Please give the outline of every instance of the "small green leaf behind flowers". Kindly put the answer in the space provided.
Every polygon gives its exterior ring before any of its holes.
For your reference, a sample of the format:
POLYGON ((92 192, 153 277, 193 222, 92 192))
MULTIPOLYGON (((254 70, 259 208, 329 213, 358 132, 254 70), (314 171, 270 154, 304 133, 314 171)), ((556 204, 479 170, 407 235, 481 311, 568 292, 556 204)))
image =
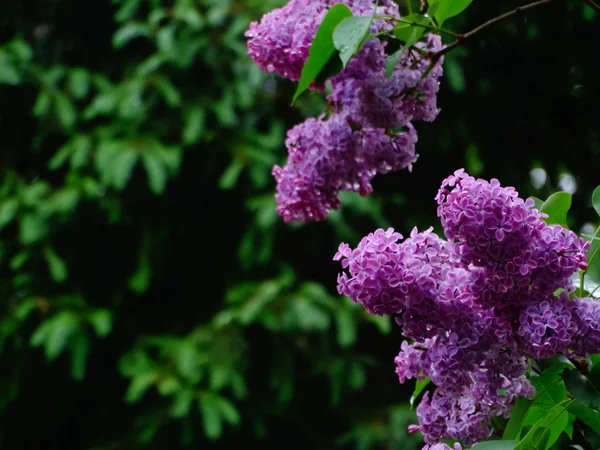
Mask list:
POLYGON ((435 9, 435 18, 440 26, 447 20, 460 14, 471 4, 473 0, 436 0, 430 2, 430 8, 434 8, 435 4, 437 6, 435 9))
POLYGON ((431 382, 431 379, 428 377, 426 377, 422 380, 417 380, 416 383, 414 391, 410 399, 410 403, 411 409, 413 408, 416 401, 419 397, 421 394, 427 387, 431 382))
POLYGON ((600 186, 598 186, 594 191, 592 197, 592 203, 593 207, 599 216, 600 216, 600 186))
POLYGON ((547 214, 549 216, 545 220, 547 224, 559 224, 568 229, 567 222, 567 214, 571 206, 572 196, 570 193, 560 191, 553 194, 541 205, 540 212, 547 214))

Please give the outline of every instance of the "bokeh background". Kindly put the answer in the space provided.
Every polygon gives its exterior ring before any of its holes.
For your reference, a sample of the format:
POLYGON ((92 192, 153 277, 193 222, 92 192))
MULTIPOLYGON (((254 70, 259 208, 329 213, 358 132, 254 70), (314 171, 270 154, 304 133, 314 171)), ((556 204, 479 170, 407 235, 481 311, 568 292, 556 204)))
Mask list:
MULTIPOLYGON (((287 225, 275 214, 273 164, 286 162, 285 131, 293 125, 320 112, 325 102, 318 94, 305 95, 293 109, 289 106, 295 85, 259 71, 247 55, 243 34, 251 21, 284 2, 279 0, 48 0, 0 1, 0 449, 110 450, 212 448, 410 450, 421 448, 420 436, 407 436, 405 427, 415 419, 408 403, 413 385, 399 386, 392 363, 403 338, 387 319, 369 317, 361 308, 336 294, 336 275, 341 267, 331 259, 341 241, 353 244, 375 228, 392 226, 403 233, 438 225, 434 197, 442 179, 461 166, 475 176, 496 177, 524 194, 544 198, 560 188, 575 194, 569 225, 590 235, 599 222, 591 206, 591 192, 600 182, 600 65, 598 55, 600 17, 582 1, 559 1, 496 25, 447 57, 439 99, 442 111, 435 123, 418 125, 420 158, 412 171, 376 177, 373 196, 343 195, 342 208, 322 223, 287 225)), ((465 13, 447 24, 462 32, 523 2, 475 2, 465 13)))

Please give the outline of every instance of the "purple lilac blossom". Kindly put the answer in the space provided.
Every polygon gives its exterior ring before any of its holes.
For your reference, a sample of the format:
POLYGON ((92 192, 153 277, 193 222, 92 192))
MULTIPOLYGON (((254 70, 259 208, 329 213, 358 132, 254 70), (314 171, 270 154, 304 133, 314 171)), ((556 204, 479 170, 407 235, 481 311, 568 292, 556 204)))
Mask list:
MULTIPOLYGON (((330 119, 310 119, 290 130, 286 143, 289 154, 288 162, 283 168, 278 166, 272 170, 277 183, 277 210, 285 221, 324 220, 329 211, 339 207, 338 194, 344 190, 359 192, 363 196, 372 193, 371 180, 377 173, 383 174, 404 169, 411 169, 418 156, 414 148, 418 136, 410 121, 417 120, 433 121, 438 113, 436 98, 442 73, 442 59, 424 76, 431 60, 410 49, 399 61, 390 79, 386 78, 386 64, 385 43, 373 37, 366 42, 359 52, 339 74, 331 78, 332 91, 328 98, 332 113, 330 119)), ((390 0, 376 1, 370 0, 291 0, 288 4, 267 14, 258 22, 252 23, 246 34, 248 41, 248 53, 261 69, 295 81, 299 80, 317 29, 331 6, 342 3, 349 7, 354 15, 371 16, 377 3, 376 15, 400 19, 397 3, 390 0)), ((426 51, 439 51, 442 47, 440 36, 429 35, 426 40, 414 46, 426 51)), ((370 30, 372 34, 393 29, 395 21, 387 19, 375 19, 370 30)))
POLYGON ((437 448, 440 439, 455 439, 467 446, 489 437, 493 431, 492 419, 497 416, 508 417, 517 396, 533 397, 535 390, 525 375, 528 369, 528 358, 543 358, 559 354, 580 358, 600 351, 600 303, 591 299, 571 297, 571 276, 580 269, 585 269, 589 244, 559 225, 547 225, 531 201, 522 199, 513 187, 501 187, 498 180, 475 179, 460 169, 443 182, 437 196, 438 212, 447 241, 441 239, 430 229, 420 234, 415 228, 407 239, 393 229, 375 231, 361 240, 355 250, 343 242, 333 259, 340 261, 344 270, 338 277, 338 291, 359 303, 371 314, 392 315, 406 337, 413 342, 403 342, 395 363, 399 380, 430 378, 435 389, 425 394, 417 409, 419 424, 410 426, 411 432, 420 431, 431 448, 437 448))
MULTIPOLYGON (((384 44, 373 38, 350 62, 345 70, 331 79, 333 89, 328 99, 335 109, 347 113, 351 121, 362 126, 393 128, 401 127, 414 120, 432 121, 438 116, 437 95, 439 88, 439 80, 443 73, 443 56, 423 79, 424 74, 429 69, 430 61, 414 50, 409 50, 400 60, 389 78, 386 75, 384 44)), ((441 38, 436 35, 428 35, 427 41, 415 45, 420 49, 434 52, 442 49, 441 38)))
POLYGON ((321 118, 317 119, 311 118, 289 130, 286 141, 289 155, 288 163, 285 167, 274 166, 273 174, 277 182, 277 210, 286 222, 291 221, 324 220, 330 210, 337 209, 340 203, 338 196, 341 191, 353 191, 365 196, 372 192, 371 180, 378 173, 384 173, 411 167, 418 157, 415 152, 416 132, 412 126, 407 126, 407 132, 389 135, 384 129, 361 128, 357 130, 353 129, 344 116, 336 114, 327 119, 321 118))
MULTIPOLYGON (((351 9, 354 15, 372 15, 375 4, 374 0, 291 0, 287 4, 264 15, 260 22, 252 22, 245 34, 248 39, 248 53, 261 69, 271 73, 275 72, 285 78, 295 81, 300 79, 302 69, 308 57, 309 50, 320 24, 331 6, 338 3, 343 3, 351 9)), ((396 4, 389 0, 379 2, 377 15, 388 15, 399 18, 398 8, 396 4)), ((393 27, 390 22, 376 20, 371 31, 375 33, 385 28, 393 27)))
POLYGON ((327 0, 291 0, 288 4, 281 8, 276 9, 264 15, 259 23, 254 21, 244 35, 248 38, 248 53, 261 69, 271 73, 275 72, 285 78, 295 81, 299 80, 303 66, 308 57, 308 52, 318 28, 327 11, 327 0))

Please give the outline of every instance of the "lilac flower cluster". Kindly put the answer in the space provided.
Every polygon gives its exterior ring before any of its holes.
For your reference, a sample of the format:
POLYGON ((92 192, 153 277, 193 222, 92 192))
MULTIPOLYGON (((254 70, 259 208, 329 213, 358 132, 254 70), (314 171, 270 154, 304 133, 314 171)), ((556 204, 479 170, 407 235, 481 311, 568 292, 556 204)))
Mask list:
POLYGON ((442 439, 454 439, 468 445, 491 436, 493 416, 507 416, 517 396, 533 397, 534 389, 525 375, 528 369, 528 358, 544 358, 560 353, 570 357, 582 357, 600 351, 600 304, 590 299, 568 296, 573 292, 571 275, 586 266, 588 243, 560 225, 547 225, 531 201, 520 199, 514 188, 501 186, 498 180, 475 179, 460 169, 444 181, 437 195, 438 213, 447 240, 440 239, 431 229, 421 233, 414 229, 406 240, 392 229, 376 231, 363 238, 355 250, 343 242, 335 256, 346 270, 338 276, 338 291, 364 306, 370 314, 393 315, 404 335, 414 342, 403 342, 395 363, 399 380, 430 378, 436 390, 425 393, 417 409, 419 429, 429 445, 425 449, 450 448, 436 442, 442 439), (557 289, 563 290, 559 296, 554 294, 557 289))
MULTIPOLYGON (((415 151, 417 135, 411 122, 415 120, 433 121, 439 112, 436 99, 441 75, 443 58, 429 71, 430 59, 412 51, 406 52, 396 66, 390 78, 386 77, 385 43, 374 37, 367 41, 359 52, 340 73, 330 79, 332 90, 327 97, 331 111, 329 117, 311 118, 288 131, 286 143, 289 156, 286 167, 275 166, 273 172, 277 185, 277 211, 285 221, 324 220, 330 210, 339 208, 339 192, 349 190, 364 196, 372 192, 371 180, 378 173, 382 174, 403 169, 411 169, 418 156, 415 151)), ((376 6, 375 0, 291 0, 288 4, 265 15, 260 22, 253 22, 247 32, 249 54, 262 69, 295 81, 299 80, 317 29, 330 7, 338 3, 346 4, 355 15, 371 16, 377 6, 377 16, 400 18, 397 5, 391 0, 379 1, 376 6)), ((416 45, 422 51, 434 52, 442 48, 440 36, 429 35, 427 40, 416 45)), ((378 19, 373 22, 371 32, 376 33, 393 28, 394 21, 378 19)))

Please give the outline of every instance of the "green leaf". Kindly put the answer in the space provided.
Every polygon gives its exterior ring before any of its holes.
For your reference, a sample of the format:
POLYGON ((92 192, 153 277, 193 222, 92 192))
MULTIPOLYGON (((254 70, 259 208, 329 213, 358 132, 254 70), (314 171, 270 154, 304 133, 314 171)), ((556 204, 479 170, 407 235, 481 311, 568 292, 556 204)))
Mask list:
POLYGON ((104 337, 111 333, 112 327, 112 314, 110 310, 106 309, 99 309, 92 312, 88 315, 88 319, 94 330, 97 336, 104 337))
POLYGON ((196 143, 200 138, 203 132, 204 128, 206 114, 206 110, 201 107, 194 107, 187 110, 184 115, 185 121, 182 136, 184 144, 188 145, 196 143))
POLYGON ((181 105, 181 95, 175 86, 171 82, 168 78, 161 76, 155 76, 154 79, 154 85, 162 95, 166 103, 171 107, 175 107, 181 105))
POLYGON ((67 311, 56 316, 53 322, 53 326, 45 344, 45 353, 48 360, 53 360, 62 352, 68 343, 71 337, 79 328, 77 319, 73 312, 67 311))
POLYGON ((8 199, 4 200, 0 204, 0 230, 8 224, 15 218, 19 205, 18 200, 13 198, 8 199))
POLYGON ((18 85, 21 81, 21 75, 14 66, 8 55, 4 51, 0 50, 0 84, 18 85))
POLYGON ((372 21, 372 16, 355 16, 346 18, 340 22, 333 32, 333 39, 334 47, 338 50, 340 58, 344 68, 351 58, 355 55, 370 36, 370 28, 372 21))
POLYGON ((77 318, 73 312, 69 311, 64 311, 43 322, 33 333, 30 339, 30 343, 34 347, 44 346, 46 358, 50 361, 56 358, 63 350, 67 345, 71 337, 79 328, 77 318))
POLYGON ((567 408, 569 412, 573 414, 579 419, 592 429, 593 429, 595 433, 600 435, 600 413, 589 408, 580 402, 578 401, 574 401, 567 408))
MULTIPOLYGON (((465 91, 466 87, 466 82, 463 67, 456 56, 451 52, 446 58, 444 64, 444 72, 448 79, 449 84, 452 90, 459 93, 465 91)), ((469 147, 477 148, 472 143, 469 147)), ((473 176, 478 176, 474 172, 473 176)), ((469 170, 469 174, 473 171, 469 170)))
POLYGON ((534 196, 529 197, 534 201, 534 207, 539 210, 541 210, 542 204, 543 206, 544 201, 534 196))
POLYGON ((33 55, 33 51, 29 44, 25 41, 19 38, 15 38, 5 46, 16 58, 22 62, 28 62, 32 59, 33 55))
MULTIPOLYGON (((563 401, 566 397, 567 392, 563 382, 561 373, 564 369, 566 364, 562 362, 558 362, 545 369, 540 376, 531 376, 530 380, 536 388, 537 394, 526 416, 522 421, 521 428, 529 425, 533 425, 547 417, 553 406, 563 401)), ((512 419, 512 411, 511 413, 511 421, 512 419)))
POLYGON ((426 377, 422 380, 417 380, 416 382, 414 391, 410 399, 410 402, 411 410, 414 406, 415 402, 423 391, 430 383, 431 381, 429 377, 426 377))
POLYGON ((492 441, 481 442, 472 447, 473 450, 512 450, 518 443, 518 441, 512 440, 504 440, 500 441, 496 440, 492 441))
POLYGON ((346 308, 342 308, 337 312, 336 317, 337 339, 338 342, 341 347, 346 348, 352 345, 356 339, 356 324, 352 312, 346 308))
POLYGON ((567 420, 564 425, 565 427, 568 420, 568 416, 566 408, 573 400, 566 400, 556 405, 550 410, 545 418, 539 421, 532 427, 524 438, 515 446, 513 450, 521 450, 538 449, 538 444, 541 440, 545 447, 545 443, 549 442, 550 433, 545 430, 561 418, 561 414, 567 416, 567 420))
POLYGON ((79 68, 71 71, 69 75, 69 89, 71 93, 75 98, 80 99, 86 96, 89 90, 89 76, 88 72, 84 69, 79 68))
POLYGON ((40 117, 46 115, 51 105, 51 97, 48 91, 44 90, 41 90, 37 98, 32 112, 35 117, 40 117))
POLYGON ((213 440, 219 438, 222 432, 222 422, 218 407, 213 400, 213 396, 209 395, 204 395, 197 401, 202 418, 205 433, 208 438, 213 440))
POLYGON ((149 151, 142 153, 142 161, 145 168, 148 179, 148 183, 152 191, 156 194, 162 194, 165 188, 167 177, 166 169, 159 155, 154 152, 149 151))
POLYGON ((415 28, 411 31, 411 35, 407 40, 402 48, 393 54, 389 56, 386 60, 386 77, 389 79, 393 73, 396 67, 402 56, 412 45, 418 41, 419 35, 419 30, 415 28))
POLYGON ((180 382, 174 376, 170 375, 162 375, 157 381, 157 390, 161 396, 171 396, 175 394, 179 389, 180 391, 181 386, 180 382))
POLYGON ((68 272, 66 265, 57 253, 50 247, 46 247, 44 251, 44 255, 49 268, 52 279, 56 282, 60 283, 66 280, 68 272))
POLYGON ((152 371, 150 372, 145 372, 134 376, 129 386, 125 396, 126 403, 135 403, 139 401, 158 378, 158 373, 152 371))
POLYGON ((200 372, 199 367, 201 355, 194 341, 188 339, 179 343, 174 354, 174 358, 178 372, 184 379, 192 380, 199 377, 200 372))
POLYGON ((402 22, 398 23, 393 30, 395 36, 402 42, 406 43, 413 39, 413 34, 416 34, 416 38, 415 42, 426 32, 426 28, 418 25, 431 25, 431 19, 421 14, 415 13, 406 16, 402 18, 402 22), (407 22, 413 22, 411 23, 405 23, 407 22))
POLYGON ((554 420, 546 425, 547 426, 546 431, 538 441, 537 446, 539 448, 542 450, 549 450, 559 438, 561 434, 565 429, 569 422, 569 415, 567 412, 563 412, 554 420))
POLYGON ((28 251, 23 251, 18 253, 13 257, 11 258, 10 263, 10 268, 14 271, 19 270, 28 260, 30 256, 28 251))
POLYGON ((115 15, 115 20, 118 22, 123 22, 132 18, 136 11, 139 7, 142 0, 127 0, 120 3, 120 7, 115 15))
POLYGON ((77 333, 71 340, 70 344, 71 358, 71 374, 74 379, 80 381, 84 379, 87 358, 89 351, 89 342, 86 336, 82 333, 77 333))
POLYGON ((77 115, 76 109, 70 99, 64 94, 60 93, 56 93, 55 98, 55 103, 57 115, 59 121, 61 125, 64 129, 68 129, 72 128, 76 121, 77 115))
POLYGON ((595 210, 600 217, 600 186, 598 186, 594 191, 592 197, 592 203, 595 210))
POLYGON ((150 35, 149 27, 144 24, 134 22, 130 22, 125 25, 116 31, 113 37, 112 43, 115 48, 121 48, 129 42, 135 38, 140 37, 146 37, 150 35))
POLYGON ((435 12, 435 17, 440 26, 448 19, 454 17, 464 11, 472 2, 472 0, 440 0, 435 2, 431 2, 431 5, 438 4, 438 6, 435 12))
POLYGON ((518 398, 513 408, 510 413, 510 418, 508 422, 503 435, 503 439, 508 440, 517 438, 520 430, 522 426, 523 421, 534 401, 528 399, 524 397, 518 397, 518 398))
POLYGON ((309 56, 303 68, 300 80, 292 101, 292 105, 298 97, 309 87, 334 54, 336 50, 333 40, 333 33, 336 27, 346 18, 352 16, 351 10, 344 4, 338 3, 330 9, 324 18, 318 30, 309 50, 309 56))
POLYGON ((22 244, 26 245, 34 243, 42 239, 47 234, 47 223, 40 215, 32 213, 27 213, 22 218, 20 222, 20 230, 19 237, 22 244))
POLYGON ((78 135, 73 138, 72 143, 71 164, 74 169, 78 169, 81 168, 88 163, 89 157, 92 147, 92 142, 90 136, 86 135, 78 135))
POLYGON ((431 17, 435 17, 435 14, 439 7, 439 2, 435 3, 428 2, 430 3, 429 7, 427 11, 427 16, 431 17))
POLYGON ((240 422, 240 416, 238 411, 232 403, 223 397, 217 395, 214 399, 215 406, 219 409, 222 417, 230 424, 235 425, 240 422))
POLYGON ((572 195, 566 192, 556 192, 549 197, 542 205, 540 209, 540 212, 547 214, 549 218, 545 219, 547 224, 558 224, 567 228, 567 213, 570 208, 572 199, 572 195))
POLYGON ((564 370, 563 377, 566 388, 573 397, 584 405, 594 410, 598 411, 600 408, 600 366, 595 366, 587 375, 583 375, 577 369, 564 370))
POLYGON ((236 158, 231 163, 222 174, 219 180, 219 187, 224 190, 229 190, 234 188, 237 183, 239 176, 244 168, 244 164, 240 159, 236 158))
POLYGON ((189 390, 183 390, 178 393, 175 397, 170 409, 170 413, 172 417, 177 418, 182 418, 188 415, 190 409, 194 399, 194 395, 193 391, 189 390))
POLYGON ((107 174, 112 185, 118 190, 122 190, 128 182, 138 158, 138 152, 130 148, 126 148, 124 149, 120 149, 116 154, 111 164, 111 167, 107 174))
POLYGON ((133 291, 139 294, 144 293, 148 288, 150 282, 151 272, 151 267, 148 260, 146 256, 140 256, 139 266, 136 272, 129 278, 128 283, 129 288, 133 291))

